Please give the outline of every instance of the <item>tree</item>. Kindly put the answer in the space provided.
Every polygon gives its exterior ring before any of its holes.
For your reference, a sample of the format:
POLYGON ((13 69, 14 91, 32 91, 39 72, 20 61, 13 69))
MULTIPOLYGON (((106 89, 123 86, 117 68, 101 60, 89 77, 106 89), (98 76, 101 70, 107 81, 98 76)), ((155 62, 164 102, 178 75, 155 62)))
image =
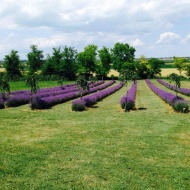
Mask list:
POLYGON ((21 64, 20 59, 18 53, 18 51, 12 50, 11 50, 10 54, 5 56, 4 61, 4 66, 6 70, 8 79, 13 80, 20 78, 22 75, 20 69, 21 71, 21 64))
POLYGON ((62 75, 62 71, 60 69, 61 62, 62 58, 62 54, 61 47, 57 47, 59 48, 53 48, 52 57, 51 56, 52 61, 51 59, 54 69, 54 73, 59 77, 62 75))
POLYGON ((190 80, 190 64, 187 64, 186 67, 185 71, 186 69, 186 75, 190 80))
POLYGON ((34 109, 33 102, 33 94, 36 94, 38 89, 39 89, 39 88, 36 77, 33 73, 32 75, 29 75, 26 80, 26 85, 30 87, 31 96, 30 97, 31 109, 34 109))
POLYGON ((79 53, 77 58, 79 69, 78 67, 78 72, 85 75, 86 79, 88 78, 88 80, 90 76, 95 72, 96 68, 96 60, 97 50, 97 46, 92 44, 89 45, 84 48, 84 51, 79 53))
POLYGON ((121 72, 122 68, 122 65, 126 62, 133 62, 135 57, 134 52, 135 54, 135 48, 131 47, 130 45, 126 43, 127 44, 119 43, 119 42, 114 45, 114 46, 111 50, 112 65, 113 69, 118 70, 116 71, 121 72))
POLYGON ((137 76, 142 79, 147 79, 149 74, 148 63, 148 59, 145 59, 147 58, 143 55, 142 54, 136 62, 137 74, 137 76))
POLYGON ((6 93, 10 94, 10 86, 8 82, 7 78, 4 73, 0 73, 0 91, 2 96, 3 102, 6 100, 5 93, 8 92, 6 93))
POLYGON ((69 47, 65 46, 63 49, 62 53, 62 57, 59 70, 61 71, 61 75, 65 78, 71 80, 77 79, 76 78, 76 73, 77 69, 76 60, 77 56, 77 52, 73 47, 69 47))
POLYGON ((31 53, 30 51, 27 55, 28 60, 27 63, 29 67, 29 74, 34 74, 39 68, 40 70, 43 64, 43 60, 44 56, 43 55, 43 51, 37 49, 39 48, 35 45, 31 45, 30 47, 31 49, 31 53))
POLYGON ((97 62, 96 73, 99 76, 106 77, 110 70, 111 64, 111 55, 108 48, 107 48, 103 46, 102 49, 101 49, 98 51, 99 55, 99 61, 97 62))
POLYGON ((46 75, 50 76, 51 79, 51 76, 55 73, 55 69, 53 63, 52 58, 48 53, 46 60, 43 65, 42 69, 42 73, 45 77, 46 75))
POLYGON ((180 76, 181 74, 181 72, 185 69, 186 63, 186 59, 182 57, 174 57, 174 63, 173 61, 174 67, 176 67, 179 72, 180 76))
POLYGON ((161 67, 164 63, 165 62, 156 58, 152 58, 148 60, 148 67, 149 71, 148 69, 149 77, 152 78, 153 78, 157 75, 161 75, 161 67))
MULTIPOLYGON (((120 77, 119 75, 120 80, 126 87, 126 97, 125 97, 127 101, 128 98, 128 93, 127 88, 129 79, 130 80, 132 80, 133 76, 133 74, 134 74, 132 70, 128 69, 122 69, 121 73, 120 71, 120 77)), ((124 110, 127 111, 128 111, 127 106, 127 102, 126 100, 125 103, 124 110)))
POLYGON ((88 82, 86 79, 86 78, 83 74, 79 74, 77 78, 77 81, 76 81, 78 88, 79 86, 80 94, 80 98, 82 101, 83 91, 84 90, 88 89, 87 90, 89 89, 88 82))
POLYGON ((174 82, 175 89, 176 93, 177 98, 178 97, 178 93, 181 86, 181 77, 178 75, 174 73, 173 73, 169 75, 169 80, 170 82, 174 82))

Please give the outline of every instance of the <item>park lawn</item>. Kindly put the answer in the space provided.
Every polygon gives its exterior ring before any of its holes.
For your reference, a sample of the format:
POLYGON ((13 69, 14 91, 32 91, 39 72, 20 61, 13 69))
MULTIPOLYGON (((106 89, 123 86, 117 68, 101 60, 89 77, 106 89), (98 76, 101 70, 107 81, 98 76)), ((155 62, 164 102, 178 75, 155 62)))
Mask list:
POLYGON ((120 108, 119 101, 126 91, 125 87, 105 99, 86 111, 82 112, 71 112, 71 101, 53 107, 52 109, 31 111, 28 105, 0 110, 0 137, 1 141, 0 148, 0 189, 106 189, 190 189, 190 123, 190 113, 187 114, 177 113, 168 105, 152 92, 143 80, 138 82, 138 86, 136 102, 136 110, 129 112, 125 112, 120 108))

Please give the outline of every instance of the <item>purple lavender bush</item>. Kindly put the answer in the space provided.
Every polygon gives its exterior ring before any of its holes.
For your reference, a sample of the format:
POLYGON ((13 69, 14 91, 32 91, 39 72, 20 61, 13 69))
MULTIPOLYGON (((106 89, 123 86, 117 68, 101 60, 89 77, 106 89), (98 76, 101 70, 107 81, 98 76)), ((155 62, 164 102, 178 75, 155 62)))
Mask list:
POLYGON ((2 98, 0 98, 0 109, 3 109, 4 107, 4 102, 2 98))
POLYGON ((166 92, 163 90, 153 85, 150 81, 150 80, 146 79, 148 80, 145 80, 150 89, 162 99, 167 103, 173 107, 176 111, 185 113, 189 111, 189 107, 188 102, 183 99, 183 98, 170 93, 166 92))
POLYGON ((85 110, 85 104, 84 100, 78 99, 76 101, 75 99, 72 103, 72 111, 81 111, 85 110))
POLYGON ((89 95, 85 97, 83 97, 83 99, 81 101, 77 99, 72 102, 72 110, 77 111, 83 111, 81 110, 75 110, 77 109, 79 104, 80 104, 81 108, 84 104, 84 107, 90 107, 95 104, 96 104, 97 101, 101 101, 104 98, 110 95, 115 92, 121 88, 122 88, 123 84, 121 83, 117 84, 116 86, 108 88, 109 89, 105 89, 91 95, 89 95), (76 104, 78 105, 75 105, 76 104))
POLYGON ((121 98, 120 103, 122 109, 125 109, 125 111, 129 111, 133 109, 134 109, 135 105, 135 99, 136 95, 137 83, 133 83, 131 87, 126 94, 126 95, 121 98))
POLYGON ((184 88, 179 88, 179 90, 177 90, 175 86, 164 81, 160 79, 157 79, 158 82, 168 88, 175 91, 179 91, 178 92, 187 96, 190 96, 190 89, 184 88))

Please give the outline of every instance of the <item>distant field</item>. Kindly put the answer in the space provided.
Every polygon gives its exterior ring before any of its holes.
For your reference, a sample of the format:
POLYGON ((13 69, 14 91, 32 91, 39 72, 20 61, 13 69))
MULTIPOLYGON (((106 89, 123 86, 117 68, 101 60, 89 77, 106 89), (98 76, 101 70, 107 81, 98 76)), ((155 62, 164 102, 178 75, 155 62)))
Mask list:
MULTIPOLYGON (((164 68, 160 69, 162 70, 161 74, 162 76, 166 76, 172 73, 180 74, 179 73, 179 71, 175 68, 164 68)), ((111 69, 109 73, 108 72, 108 77, 111 77, 112 75, 117 77, 118 75, 119 77, 119 73, 116 71, 112 69, 111 69)), ((0 68, 0 72, 4 72, 6 70, 4 68, 0 68)), ((181 74, 185 76, 185 72, 181 72, 183 73, 181 74)))
MULTIPOLYGON (((175 68, 162 68, 164 69, 160 69, 162 70, 161 73, 162 76, 166 76, 172 73, 180 74, 179 73, 179 71, 175 68)), ((182 75, 185 76, 185 71, 184 72, 183 70, 182 75)))
POLYGON ((0 72, 4 72, 6 70, 4 68, 0 68, 0 72))
MULTIPOLYGON (((162 68, 161 70, 161 74, 162 76, 166 76, 172 73, 180 74, 179 73, 179 71, 175 68, 162 68)), ((111 69, 108 75, 108 77, 111 77, 111 75, 118 76, 119 76, 119 73, 116 71, 112 69, 111 69)), ((185 76, 185 72, 181 72, 183 73, 181 74, 185 76)))

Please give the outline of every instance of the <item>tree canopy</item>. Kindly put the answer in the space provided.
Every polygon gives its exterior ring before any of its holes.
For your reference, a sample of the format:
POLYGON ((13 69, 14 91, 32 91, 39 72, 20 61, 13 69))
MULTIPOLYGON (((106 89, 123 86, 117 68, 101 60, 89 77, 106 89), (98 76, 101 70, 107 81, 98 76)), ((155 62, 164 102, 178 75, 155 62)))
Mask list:
POLYGON ((113 69, 114 69, 119 72, 122 70, 122 66, 125 62, 129 62, 130 63, 134 61, 135 56, 134 52, 135 54, 135 48, 134 48, 128 44, 127 43, 125 44, 117 42, 111 50, 112 65, 113 69))
POLYGON ((18 53, 18 51, 12 50, 11 51, 9 55, 5 55, 4 62, 4 66, 6 70, 7 78, 11 80, 15 80, 19 79, 22 75, 21 72, 21 68, 20 59, 18 53))
POLYGON ((30 47, 31 49, 31 53, 30 51, 27 55, 28 60, 27 63, 29 67, 29 72, 30 74, 34 74, 39 68, 40 70, 43 64, 43 60, 44 56, 43 57, 43 52, 42 50, 38 50, 38 47, 35 45, 31 45, 30 47))

